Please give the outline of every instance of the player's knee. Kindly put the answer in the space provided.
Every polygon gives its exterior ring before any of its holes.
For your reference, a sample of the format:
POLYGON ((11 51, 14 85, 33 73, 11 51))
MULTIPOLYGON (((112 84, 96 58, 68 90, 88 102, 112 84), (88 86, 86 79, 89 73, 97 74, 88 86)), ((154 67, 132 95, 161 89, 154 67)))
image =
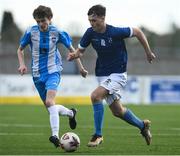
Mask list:
POLYGON ((111 113, 116 117, 121 118, 122 118, 124 113, 123 114, 123 110, 119 109, 120 110, 116 110, 111 113))
POLYGON ((91 94, 91 101, 93 102, 97 102, 102 100, 101 96, 100 96, 94 92, 91 94))
POLYGON ((53 101, 50 99, 46 99, 45 103, 46 107, 49 107, 53 105, 53 101))
POLYGON ((122 115, 118 112, 112 112, 112 114, 116 117, 120 118, 121 116, 122 115))

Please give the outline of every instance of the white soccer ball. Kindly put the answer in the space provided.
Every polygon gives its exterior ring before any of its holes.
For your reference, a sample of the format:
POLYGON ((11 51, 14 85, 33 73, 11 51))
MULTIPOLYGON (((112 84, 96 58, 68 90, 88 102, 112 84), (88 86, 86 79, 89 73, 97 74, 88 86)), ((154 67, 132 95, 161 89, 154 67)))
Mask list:
POLYGON ((76 134, 72 132, 68 132, 64 134, 63 134, 60 139, 60 142, 61 148, 67 152, 73 152, 77 150, 77 149, 80 145, 80 139, 77 134, 76 134))

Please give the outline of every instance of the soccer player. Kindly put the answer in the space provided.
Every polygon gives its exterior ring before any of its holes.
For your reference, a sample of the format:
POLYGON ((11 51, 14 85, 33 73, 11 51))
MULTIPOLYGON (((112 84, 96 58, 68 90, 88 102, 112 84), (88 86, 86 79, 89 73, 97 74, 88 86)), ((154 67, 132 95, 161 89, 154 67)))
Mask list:
MULTIPOLYGON (((61 79, 62 63, 61 56, 58 50, 57 46, 58 42, 64 44, 72 53, 74 50, 70 36, 65 32, 60 30, 51 24, 51 20, 53 15, 51 8, 41 5, 35 9, 33 13, 33 16, 37 24, 29 28, 21 39, 19 48, 18 48, 17 52, 19 63, 19 67, 18 69, 21 75, 27 73, 27 68, 24 61, 24 48, 28 45, 30 45, 32 58, 32 73, 33 81, 36 87, 43 102, 49 113, 51 130, 52 134, 49 139, 56 147, 60 147, 59 136, 59 115, 65 116, 69 116, 69 124, 71 129, 75 129, 77 124, 76 119, 76 108, 69 109, 61 105, 55 105, 55 100, 57 89, 61 79)), ((82 76, 86 78, 87 72, 82 65, 79 59, 77 61, 78 67, 82 76)))
POLYGON ((99 84, 99 86, 93 91, 91 95, 91 99, 93 107, 94 115, 94 121, 95 131, 91 139, 88 144, 89 147, 93 147, 98 145, 103 142, 102 130, 104 114, 104 110, 102 100, 105 99, 108 104, 111 111, 114 116, 120 118, 130 124, 140 129, 141 134, 145 138, 147 145, 150 145, 152 137, 150 130, 150 120, 142 120, 137 117, 131 110, 123 106, 120 100, 122 95, 122 91, 125 86, 127 82, 127 53, 124 39, 131 37, 136 37, 140 42, 144 48, 147 58, 148 62, 152 63, 153 59, 155 59, 155 54, 151 50, 147 40, 144 34, 141 30, 137 28, 125 27, 115 27, 111 25, 106 24, 105 21, 106 8, 101 5, 95 5, 90 8, 88 12, 88 19, 91 25, 91 27, 87 29, 83 36, 77 49, 74 53, 69 53, 67 59, 70 61, 77 58, 81 57, 86 48, 91 44, 97 53, 97 58, 95 71, 99 84))

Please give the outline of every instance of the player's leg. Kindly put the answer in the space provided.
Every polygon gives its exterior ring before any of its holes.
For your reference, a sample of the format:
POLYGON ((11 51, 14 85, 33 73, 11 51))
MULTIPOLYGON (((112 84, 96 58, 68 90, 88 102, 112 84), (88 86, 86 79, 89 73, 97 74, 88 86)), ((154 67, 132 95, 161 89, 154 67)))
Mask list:
POLYGON ((54 73, 47 75, 46 81, 45 83, 47 92, 46 96, 45 105, 49 113, 49 117, 51 130, 52 134, 49 139, 49 141, 55 145, 55 147, 60 147, 59 136, 59 113, 56 105, 55 104, 55 99, 57 91, 58 86, 60 82, 60 73, 56 72, 58 73, 54 73))
POLYGON ((58 136, 59 128, 59 116, 55 107, 54 102, 54 98, 52 97, 55 97, 56 93, 56 91, 54 90, 50 91, 52 90, 47 91, 46 86, 46 82, 44 82, 41 78, 37 77, 39 78, 33 78, 33 79, 35 86, 36 87, 43 102, 49 113, 50 123, 52 135, 49 139, 56 147, 59 147, 60 145, 58 136))
POLYGON ((45 103, 47 108, 49 112, 50 119, 50 123, 52 134, 52 136, 48 139, 57 147, 61 146, 60 145, 59 138, 59 112, 64 112, 61 114, 69 116, 69 123, 71 128, 74 129, 76 128, 76 122, 75 118, 76 114, 76 110, 74 109, 69 109, 61 105, 55 105, 55 101, 54 100, 56 95, 56 91, 54 90, 48 90, 47 92, 46 101, 45 103))
POLYGON ((48 90, 47 93, 46 98, 45 105, 49 113, 50 124, 52 133, 52 136, 56 136, 59 137, 59 114, 55 104, 55 101, 54 101, 56 94, 56 90, 48 90))
MULTIPOLYGON (((124 107, 120 102, 121 101, 116 99, 113 103, 109 105, 110 108, 114 116, 115 116, 122 119, 128 123, 140 129, 141 133, 145 138, 147 145, 151 145, 150 144, 152 140, 152 136, 150 132, 150 121, 148 120, 144 120, 144 121, 137 117, 131 110, 124 107)), ((113 96, 112 94, 111 96, 113 96)))
POLYGON ((145 138, 148 145, 151 143, 151 139, 152 137, 150 133, 149 126, 150 128, 150 122, 149 120, 145 120, 143 121, 136 116, 130 109, 126 109, 120 102, 121 95, 127 82, 127 74, 125 73, 121 73, 123 74, 112 74, 100 85, 102 86, 108 90, 109 92, 108 96, 105 97, 107 103, 108 103, 111 110, 114 115, 114 116, 118 117, 122 119, 128 123, 139 128, 141 131, 141 133, 145 138))
POLYGON ((62 105, 56 105, 59 115, 66 116, 70 117, 69 118, 69 125, 71 129, 75 129, 77 125, 76 117, 77 111, 75 108, 68 109, 70 108, 65 107, 62 105))
POLYGON ((102 131, 104 115, 104 107, 102 101, 104 98, 108 93, 108 91, 104 88, 100 86, 94 90, 91 95, 91 99, 93 106, 94 118, 94 122, 95 132, 92 137, 88 144, 89 147, 93 147, 98 145, 103 142, 102 131))
POLYGON ((47 75, 47 77, 45 83, 47 92, 46 96, 45 105, 49 113, 50 123, 52 134, 52 136, 57 136, 58 139, 59 137, 59 113, 57 108, 55 104, 55 99, 57 91, 58 86, 60 82, 60 73, 54 73, 47 75))
POLYGON ((55 109, 58 113, 56 114, 61 115, 68 116, 69 118, 69 124, 71 129, 75 129, 77 124, 76 120, 75 116, 76 118, 76 111, 77 113, 76 109, 72 108, 73 109, 69 109, 61 105, 55 105, 55 101, 56 92, 57 89, 60 82, 60 73, 56 72, 55 73, 49 74, 47 79, 46 82, 46 90, 56 91, 54 92, 55 94, 49 94, 50 92, 47 92, 46 105, 52 105, 53 103, 54 111, 55 109), (49 95, 48 97, 48 93, 49 95))
POLYGON ((128 123, 134 126, 139 128, 141 131, 144 127, 144 125, 143 121, 138 118, 131 110, 124 107, 120 102, 120 100, 116 100, 111 104, 110 103, 109 107, 111 110, 114 116, 115 116, 122 119, 128 123))
POLYGON ((55 101, 54 101, 56 94, 56 90, 47 90, 47 92, 45 104, 47 109, 49 113, 49 118, 51 130, 52 134, 49 139, 51 143, 52 142, 55 146, 56 147, 60 147, 59 136, 59 114, 55 104, 55 101))

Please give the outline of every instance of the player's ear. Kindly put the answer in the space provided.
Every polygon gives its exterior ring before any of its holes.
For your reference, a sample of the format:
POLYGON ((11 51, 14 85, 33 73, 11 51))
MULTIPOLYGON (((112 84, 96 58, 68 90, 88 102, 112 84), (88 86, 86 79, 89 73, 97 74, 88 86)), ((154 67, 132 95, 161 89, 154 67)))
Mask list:
POLYGON ((50 16, 49 18, 48 16, 48 19, 51 23, 52 16, 50 16))

